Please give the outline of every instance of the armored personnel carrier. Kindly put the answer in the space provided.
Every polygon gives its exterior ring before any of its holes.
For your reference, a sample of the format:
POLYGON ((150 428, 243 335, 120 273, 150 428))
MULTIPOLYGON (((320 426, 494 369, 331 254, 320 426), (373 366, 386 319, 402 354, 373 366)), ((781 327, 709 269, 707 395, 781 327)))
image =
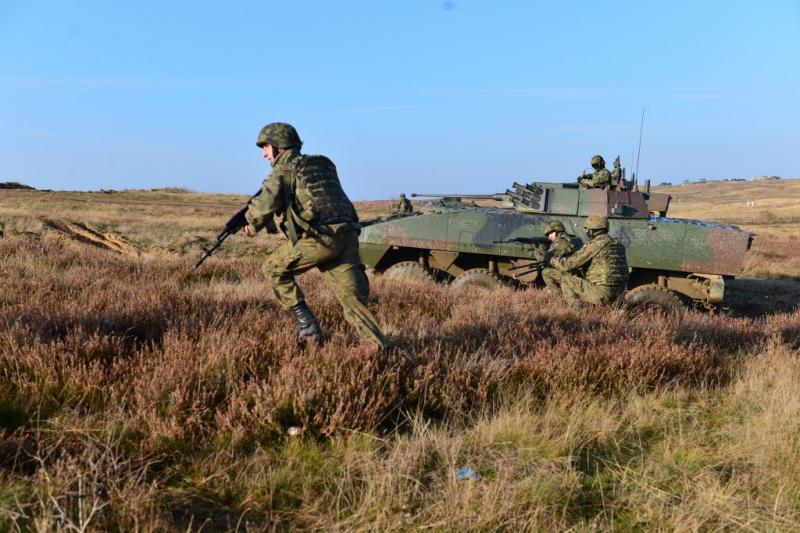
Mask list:
POLYGON ((723 301, 726 280, 739 274, 752 239, 749 233, 736 227, 717 223, 666 217, 671 196, 644 190, 587 189, 573 183, 517 183, 503 193, 487 195, 411 195, 436 199, 423 210, 364 221, 360 239, 360 253, 366 266, 393 278, 446 280, 458 287, 473 285, 489 288, 510 284, 528 285, 540 283, 540 269, 533 257, 533 245, 548 242, 541 230, 550 220, 560 220, 569 232, 586 243, 588 238, 583 226, 588 215, 599 214, 608 216, 611 235, 620 239, 625 246, 630 275, 626 299, 632 303, 651 303, 666 307, 676 307, 692 301, 709 308, 723 301))

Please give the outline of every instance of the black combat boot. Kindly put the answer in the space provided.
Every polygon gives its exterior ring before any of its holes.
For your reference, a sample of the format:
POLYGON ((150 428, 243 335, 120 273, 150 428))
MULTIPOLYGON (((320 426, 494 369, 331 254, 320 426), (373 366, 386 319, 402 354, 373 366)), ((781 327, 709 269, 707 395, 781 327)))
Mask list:
POLYGON ((299 341, 309 341, 317 344, 321 344, 323 339, 322 333, 319 325, 316 319, 304 301, 291 308, 292 309, 298 322, 297 333, 299 341))

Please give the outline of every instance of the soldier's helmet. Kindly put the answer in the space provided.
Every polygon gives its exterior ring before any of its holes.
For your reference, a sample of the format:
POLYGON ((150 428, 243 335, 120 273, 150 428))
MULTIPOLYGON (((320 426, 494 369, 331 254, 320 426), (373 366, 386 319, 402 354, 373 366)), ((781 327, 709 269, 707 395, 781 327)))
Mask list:
POLYGON ((404 193, 401 193, 399 197, 402 199, 405 199, 406 197, 404 193))
POLYGON ((549 233, 553 232, 562 233, 567 231, 564 226, 560 221, 556 220, 552 220, 547 223, 544 227, 543 232, 544 235, 548 235, 549 233))
POLYGON ((584 228, 588 230, 594 230, 603 229, 608 230, 609 226, 607 217, 602 215, 592 215, 587 218, 585 223, 584 228))
POLYGON ((592 157, 591 161, 591 165, 592 167, 597 169, 601 168, 605 166, 605 162, 602 156, 598 155, 596 155, 592 157))
POLYGON ((277 148, 287 149, 290 148, 301 148, 302 142, 295 128, 289 124, 285 123, 270 123, 262 128, 257 139, 256 145, 261 148, 269 144, 277 148))

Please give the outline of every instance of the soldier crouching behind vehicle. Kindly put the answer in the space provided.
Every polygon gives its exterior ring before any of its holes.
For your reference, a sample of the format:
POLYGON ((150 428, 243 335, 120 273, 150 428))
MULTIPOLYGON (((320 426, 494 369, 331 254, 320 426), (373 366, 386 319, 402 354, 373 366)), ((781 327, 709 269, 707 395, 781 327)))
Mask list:
MULTIPOLYGON (((556 220, 551 220, 543 227, 543 232, 545 236, 551 243, 545 251, 541 245, 534 249, 534 258, 541 261, 545 264, 549 264, 553 258, 560 258, 568 256, 572 254, 579 249, 582 243, 577 237, 566 233, 566 229, 560 221, 556 220)), ((541 275, 543 280, 548 288, 558 289, 558 285, 553 278, 553 272, 558 272, 551 268, 544 268, 541 275)))
POLYGON ((333 163, 325 156, 309 156, 299 153, 302 143, 294 127, 283 123, 270 123, 261 130, 256 143, 272 166, 272 170, 264 182, 260 194, 253 198, 245 215, 248 224, 243 231, 250 238, 262 229, 275 233, 274 215, 281 215, 281 229, 287 240, 266 259, 263 269, 277 299, 284 308, 293 312, 298 322, 297 333, 299 340, 321 343, 323 337, 319 324, 307 305, 303 293, 293 277, 316 267, 323 273, 343 309, 345 318, 355 329, 360 337, 378 345, 381 350, 386 349, 386 342, 374 316, 367 308, 369 285, 359 254, 358 236, 360 227, 355 209, 342 189, 333 163))
POLYGON ((566 301, 571 305, 581 301, 593 304, 613 304, 623 296, 628 280, 628 269, 624 247, 619 240, 613 238, 608 235, 609 226, 607 217, 599 215, 591 215, 584 225, 591 240, 574 254, 559 258, 554 258, 550 261, 551 267, 543 270, 542 275, 545 280, 549 280, 548 286, 559 287, 566 301), (585 276, 582 277, 569 272, 585 267, 585 276))

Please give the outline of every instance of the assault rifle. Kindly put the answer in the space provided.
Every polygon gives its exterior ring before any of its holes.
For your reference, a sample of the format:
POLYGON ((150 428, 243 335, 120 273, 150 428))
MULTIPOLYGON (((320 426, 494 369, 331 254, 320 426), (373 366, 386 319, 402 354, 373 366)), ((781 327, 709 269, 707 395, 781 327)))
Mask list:
POLYGON ((549 265, 549 258, 540 260, 525 264, 512 267, 508 270, 513 271, 524 270, 521 272, 516 272, 512 275, 515 279, 519 277, 524 276, 531 273, 535 271, 540 271, 549 265))
POLYGON ((540 237, 516 237, 512 238, 492 241, 494 245, 495 244, 515 243, 524 244, 528 244, 532 246, 539 244, 549 244, 548 238, 540 237))
POLYGON ((204 262, 208 258, 216 251, 229 236, 235 234, 248 224, 245 215, 252 200, 261 194, 261 188, 259 191, 250 198, 242 209, 239 210, 225 225, 221 232, 217 235, 215 243, 211 246, 202 248, 203 254, 194 266, 195 269, 199 268, 204 262))

